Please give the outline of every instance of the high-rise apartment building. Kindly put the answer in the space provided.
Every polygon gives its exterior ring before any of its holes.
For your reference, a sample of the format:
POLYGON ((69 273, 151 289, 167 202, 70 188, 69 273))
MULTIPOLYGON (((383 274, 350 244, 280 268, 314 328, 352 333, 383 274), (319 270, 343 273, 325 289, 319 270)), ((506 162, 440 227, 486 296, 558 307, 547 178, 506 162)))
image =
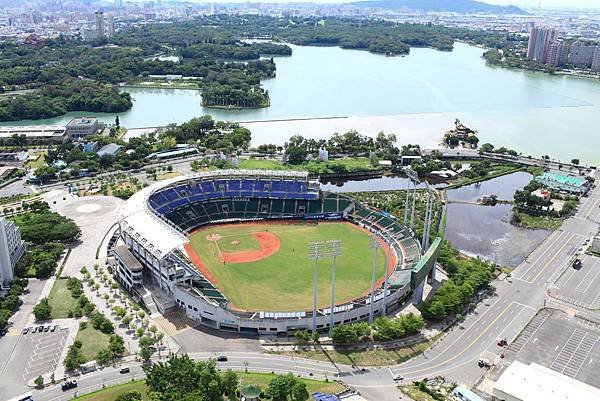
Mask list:
POLYGON ((107 33, 109 36, 113 36, 115 33, 115 21, 114 16, 110 15, 108 20, 107 27, 107 33))
POLYGON ((592 64, 591 69, 596 72, 600 72, 600 46, 597 46, 594 52, 593 60, 592 64))
POLYGON ((531 27, 528 48, 528 53, 527 55, 530 60, 541 63, 547 63, 550 52, 550 48, 553 42, 555 42, 558 38, 558 33, 555 29, 549 28, 541 28, 531 27))
POLYGON ((100 37, 104 36, 105 30, 104 17, 104 13, 101 11, 96 11, 95 14, 95 23, 96 37, 100 37))
POLYGON ((568 63, 568 59, 570 50, 570 44, 562 40, 557 40, 552 43, 550 47, 549 54, 547 60, 547 64, 555 66, 564 66, 568 63))
POLYGON ((578 67, 585 67, 590 68, 592 65, 597 45, 593 45, 588 42, 578 40, 571 45, 569 56, 569 63, 578 67))
POLYGON ((0 217, 0 286, 5 286, 14 278, 14 267, 25 251, 25 245, 21 238, 19 228, 12 222, 7 220, 3 217, 0 217))

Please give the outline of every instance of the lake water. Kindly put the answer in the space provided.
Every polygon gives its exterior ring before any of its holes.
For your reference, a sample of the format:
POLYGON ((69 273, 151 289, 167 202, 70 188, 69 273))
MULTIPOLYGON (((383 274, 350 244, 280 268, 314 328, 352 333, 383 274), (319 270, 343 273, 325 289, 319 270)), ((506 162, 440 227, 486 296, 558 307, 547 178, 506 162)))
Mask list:
MULTIPOLYGON (((551 232, 544 230, 534 230, 519 228, 510 224, 512 212, 512 205, 504 204, 493 206, 480 206, 476 205, 449 203, 447 213, 447 223, 445 235, 450 242, 465 253, 482 257, 494 261, 499 264, 514 267, 519 265, 551 232)), ((448 200, 475 201, 485 195, 495 194, 501 199, 512 199, 514 192, 527 184, 533 178, 529 173, 519 172, 513 174, 493 179, 479 184, 475 184, 448 191, 448 200)))
MULTIPOLYGON (((255 143, 271 142, 281 144, 292 134, 300 133, 306 136, 325 137, 338 130, 342 131, 354 127, 370 135, 382 130, 396 133, 400 142, 417 141, 425 145, 435 145, 456 116, 478 131, 482 140, 518 149, 524 153, 538 156, 546 153, 564 159, 578 157, 587 162, 600 162, 600 134, 600 81, 489 67, 481 57, 483 49, 457 43, 453 52, 416 48, 407 57, 387 57, 366 52, 329 47, 293 47, 294 53, 289 57, 276 57, 277 77, 263 82, 263 86, 270 91, 272 104, 269 108, 254 110, 213 110, 200 107, 200 91, 159 89, 128 89, 135 100, 133 109, 119 115, 121 124, 127 127, 145 127, 179 123, 203 114, 211 114, 217 119, 243 121, 301 119, 294 121, 249 124, 253 132, 255 143), (346 118, 305 122, 302 118, 351 117, 346 118)), ((34 121, 22 121, 17 124, 65 124, 71 117, 91 113, 71 113, 64 117, 34 121)), ((101 115, 102 120, 113 123, 115 114, 101 115)))

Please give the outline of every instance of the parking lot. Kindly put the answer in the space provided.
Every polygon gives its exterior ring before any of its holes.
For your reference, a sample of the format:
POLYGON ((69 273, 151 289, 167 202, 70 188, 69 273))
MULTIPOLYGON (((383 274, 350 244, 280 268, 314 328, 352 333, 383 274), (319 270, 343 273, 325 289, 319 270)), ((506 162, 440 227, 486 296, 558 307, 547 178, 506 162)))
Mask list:
POLYGON ((29 333, 23 335, 22 341, 27 349, 31 350, 29 357, 24 367, 24 371, 23 378, 26 382, 41 375, 55 370, 59 361, 64 345, 68 335, 68 329, 58 329, 52 333, 51 331, 43 332, 36 331, 35 333, 30 329, 29 333))
POLYGON ((600 325, 583 320, 560 311, 546 309, 537 314, 525 328, 520 335, 508 348, 505 359, 492 372, 492 379, 497 378, 504 368, 515 360, 528 364, 533 362, 596 387, 600 387, 600 377, 597 373, 600 369, 600 359, 595 357, 600 351, 600 325))
POLYGON ((582 265, 580 269, 575 269, 570 265, 550 289, 552 296, 562 301, 581 307, 592 309, 600 308, 600 291, 597 290, 600 288, 600 258, 588 255, 581 255, 582 265))

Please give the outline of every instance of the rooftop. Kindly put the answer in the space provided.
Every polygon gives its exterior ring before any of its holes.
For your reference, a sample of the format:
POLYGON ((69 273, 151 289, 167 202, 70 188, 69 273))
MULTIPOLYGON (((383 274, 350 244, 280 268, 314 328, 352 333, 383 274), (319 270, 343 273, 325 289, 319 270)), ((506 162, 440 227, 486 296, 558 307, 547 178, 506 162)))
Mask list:
POLYGON ((122 245, 115 248, 114 252, 118 257, 127 267, 131 272, 138 272, 143 270, 143 266, 141 264, 128 249, 126 245, 122 245))
POLYGON ((0 136, 5 138, 10 137, 16 134, 17 135, 34 136, 38 137, 42 136, 47 137, 57 137, 65 135, 65 127, 58 125, 41 125, 37 126, 4 126, 0 127, 0 136))
POLYGON ((546 172, 537 178, 544 180, 554 181, 558 183, 563 185, 567 185, 579 187, 585 185, 586 181, 585 179, 561 174, 552 172, 546 172))
POLYGON ((493 395, 503 398, 504 394, 508 394, 517 399, 524 401, 534 401, 538 400, 551 401, 586 400, 600 400, 600 390, 577 380, 544 367, 535 363, 528 365, 518 361, 514 361, 504 372, 497 381, 494 386, 493 395))
POLYGON ((67 127, 78 126, 86 126, 96 124, 99 120, 95 117, 80 117, 78 118, 73 118, 67 125, 67 127))

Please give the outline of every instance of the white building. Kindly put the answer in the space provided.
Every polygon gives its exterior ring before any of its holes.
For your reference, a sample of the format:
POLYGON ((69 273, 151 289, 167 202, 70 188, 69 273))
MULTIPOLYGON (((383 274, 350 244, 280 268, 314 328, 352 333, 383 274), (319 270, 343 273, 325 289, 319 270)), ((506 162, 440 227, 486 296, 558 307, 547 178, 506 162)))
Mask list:
POLYGON ((7 284, 13 279, 14 268, 16 264, 25 251, 25 245, 21 238, 19 228, 12 222, 0 216, 0 285, 4 287, 7 284))
POLYGON ((600 390, 577 380, 532 362, 529 366, 516 360, 505 370, 495 384, 492 392, 493 400, 500 401, 567 401, 600 400, 600 390))

